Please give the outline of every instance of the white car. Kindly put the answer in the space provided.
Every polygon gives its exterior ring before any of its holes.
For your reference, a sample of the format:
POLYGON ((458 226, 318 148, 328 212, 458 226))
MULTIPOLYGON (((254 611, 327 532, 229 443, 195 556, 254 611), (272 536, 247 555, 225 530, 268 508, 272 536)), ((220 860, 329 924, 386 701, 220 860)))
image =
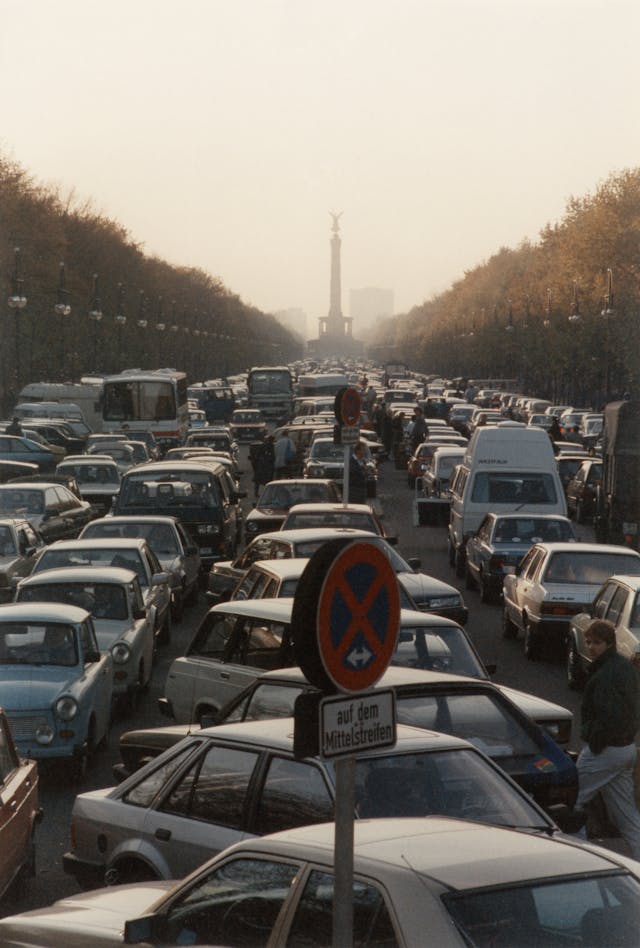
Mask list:
POLYGON ((102 568, 99 573, 93 568, 72 567, 46 571, 22 580, 16 591, 16 602, 42 602, 71 604, 87 610, 91 613, 100 651, 110 651, 114 665, 113 700, 135 709, 138 694, 149 684, 152 672, 154 641, 153 619, 146 610, 139 582, 135 573, 130 570, 111 567, 102 568))
POLYGON ((534 544, 516 567, 515 573, 505 576, 503 580, 504 613, 503 618, 503 635, 508 638, 515 638, 521 630, 524 635, 525 655, 531 659, 537 659, 543 653, 555 650, 566 645, 571 617, 587 610, 603 582, 614 574, 640 575, 640 554, 626 547, 593 543, 555 542, 534 544))
MULTIPOLYGON (((441 948, 581 945, 597 948, 631 944, 636 940, 640 884, 640 863, 595 846, 436 816, 417 819, 359 820, 354 824, 354 945, 423 948, 427 932, 429 944, 441 948)), ((0 920, 0 941, 5 948, 67 948, 78 945, 105 948, 125 944, 163 945, 292 946, 323 948, 331 944, 334 901, 334 823, 330 822, 245 840, 231 847, 180 882, 159 881, 76 894, 47 907, 0 920)))

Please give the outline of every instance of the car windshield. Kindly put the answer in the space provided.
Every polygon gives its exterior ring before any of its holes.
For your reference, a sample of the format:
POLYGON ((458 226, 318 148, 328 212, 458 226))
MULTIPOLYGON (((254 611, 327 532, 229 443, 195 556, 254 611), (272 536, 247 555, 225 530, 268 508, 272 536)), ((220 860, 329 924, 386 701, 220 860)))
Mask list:
POLYGON ((136 573, 141 586, 146 587, 148 583, 146 572, 140 556, 136 549, 102 549, 98 548, 84 549, 61 549, 48 548, 43 552, 34 569, 33 573, 40 573, 46 570, 69 567, 100 567, 111 566, 127 569, 136 573))
POLYGON ((92 484, 104 484, 117 486, 119 482, 119 474, 116 466, 107 464, 67 464, 58 466, 58 473, 74 476, 79 485, 92 484))
POLYGON ((266 485, 259 498, 259 505, 269 507, 289 507, 299 503, 324 503, 329 501, 329 490, 326 484, 309 482, 287 483, 272 482, 266 485))
POLYGON ((496 473, 486 472, 478 472, 475 477, 472 493, 471 500, 476 503, 503 504, 555 504, 557 500, 556 491, 553 477, 548 474, 505 472, 496 473))
POLYGON ((41 514, 44 510, 44 494, 40 491, 22 489, 18 490, 8 488, 6 489, 0 489, 0 511, 5 516, 29 516, 41 514))
POLYGON ((196 507, 219 508, 220 504, 218 488, 214 477, 203 467, 200 471, 189 470, 147 472, 143 469, 123 478, 120 491, 119 504, 122 508, 131 507, 154 508, 158 512, 158 508, 177 507, 196 507))
POLYGON ((0 526, 0 556, 12 556, 16 554, 16 547, 13 535, 10 529, 5 526, 0 526))
POLYGON ((437 454, 434 458, 435 468, 434 472, 436 476, 442 479, 449 479, 455 466, 461 462, 463 456, 462 454, 457 456, 446 456, 438 457, 437 454))
POLYGON ((543 582, 555 584, 581 584, 600 585, 613 574, 640 575, 640 557, 632 554, 593 551, 577 552, 569 551, 552 553, 545 571, 543 582))
POLYGON ((144 519, 128 522, 108 521, 95 521, 87 526, 83 533, 83 539, 96 538, 114 539, 121 538, 140 538, 145 539, 157 557, 176 556, 180 553, 175 530, 168 524, 149 522, 144 519))
POLYGON ((72 667, 78 664, 78 657, 74 627, 63 623, 32 623, 25 622, 0 623, 0 664, 43 665, 52 665, 72 667))
POLYGON ((128 618, 127 600, 125 590, 119 585, 111 583, 77 583, 57 582, 27 585, 19 589, 17 598, 18 602, 56 602, 80 607, 88 611, 97 619, 124 620, 128 618))
POLYGON ((484 691, 454 691, 447 693, 418 694, 412 695, 397 694, 397 719, 401 723, 454 735, 465 739, 492 758, 505 759, 540 755, 541 749, 526 728, 497 695, 484 691))
POLYGON ((344 461, 344 446, 327 441, 319 441, 312 444, 309 456, 315 460, 336 460, 342 462, 344 461))
POLYGON ((232 419, 232 424, 243 423, 258 423, 262 422, 262 415, 258 412, 244 411, 233 412, 232 419))
POLYGON ((356 759, 355 785, 357 813, 360 818, 395 817, 419 817, 433 814, 513 827, 542 828, 548 825, 535 806, 524 796, 516 795, 507 781, 480 755, 470 749, 453 749, 444 751, 420 752, 356 759))
POLYGON ((298 513, 294 512, 290 513, 283 525, 283 529, 312 528, 331 526, 359 529, 374 533, 380 533, 372 516, 363 512, 334 509, 330 511, 324 510, 317 513, 311 512, 298 513))
POLYGON ((576 538, 571 524, 565 520, 546 520, 542 518, 534 518, 520 517, 518 518, 500 518, 495 522, 493 537, 493 542, 497 544, 504 543, 526 543, 530 544, 543 541, 568 541, 576 538))
POLYGON ((628 873, 611 872, 604 875, 588 875, 557 877, 550 880, 519 881, 511 886, 484 888, 443 894, 442 900, 466 943, 480 948, 507 945, 511 948, 529 948, 533 946, 582 945, 591 948, 609 948, 614 945, 632 944, 635 938, 631 933, 637 930, 638 908, 640 901, 640 882, 628 873))
POLYGON ((401 627, 398 635, 396 647, 392 656, 391 664, 406 667, 439 671, 484 679, 488 676, 469 643, 464 632, 457 625, 443 627, 425 627, 421 626, 412 628, 401 627))

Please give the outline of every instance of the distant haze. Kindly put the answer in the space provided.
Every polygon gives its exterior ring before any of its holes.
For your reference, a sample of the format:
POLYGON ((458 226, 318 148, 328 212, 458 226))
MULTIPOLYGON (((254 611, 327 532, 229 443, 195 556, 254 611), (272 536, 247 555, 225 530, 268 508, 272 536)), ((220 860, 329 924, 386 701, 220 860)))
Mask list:
POLYGON ((635 0, 281 0, 60 0, 0 0, 0 82, 3 92, 1 150, 41 181, 93 201, 95 209, 117 220, 145 250, 179 265, 200 267, 218 276, 247 302, 267 311, 302 309, 311 335, 329 308, 330 211, 342 212, 342 308, 349 316, 350 289, 374 287, 393 290, 395 312, 405 311, 442 290, 504 245, 514 246, 562 216, 568 197, 591 192, 609 173, 639 164, 640 4, 635 0))

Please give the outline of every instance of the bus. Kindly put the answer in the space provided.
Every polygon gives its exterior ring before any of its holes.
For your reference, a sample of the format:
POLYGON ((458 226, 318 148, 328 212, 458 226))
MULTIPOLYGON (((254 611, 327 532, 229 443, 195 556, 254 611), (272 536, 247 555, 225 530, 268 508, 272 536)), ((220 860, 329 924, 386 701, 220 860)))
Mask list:
POLYGON ((109 376, 104 379, 102 409, 102 426, 104 432, 128 431, 133 439, 136 431, 150 430, 163 449, 183 444, 188 430, 187 374, 170 369, 158 369, 149 371, 126 370, 117 375, 109 376))
POLYGON ((41 403, 43 408, 39 410, 42 417, 69 417, 69 411, 61 408, 58 412, 54 403, 76 406, 82 420, 94 431, 100 432, 102 422, 101 403, 103 378, 87 376, 82 378, 79 383, 63 382, 35 382, 25 385, 18 394, 18 403, 41 403))
POLYGON ((247 382, 249 407, 260 409, 266 418, 278 419, 290 414, 293 396, 293 381, 290 369, 286 366, 262 366, 253 368, 248 372, 247 382))

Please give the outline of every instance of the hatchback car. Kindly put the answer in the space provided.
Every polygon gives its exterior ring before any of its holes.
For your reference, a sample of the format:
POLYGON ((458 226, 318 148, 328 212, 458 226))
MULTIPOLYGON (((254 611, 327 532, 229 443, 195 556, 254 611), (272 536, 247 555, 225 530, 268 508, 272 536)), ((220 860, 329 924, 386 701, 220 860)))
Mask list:
POLYGON ((100 516, 108 513, 111 509, 120 484, 120 471, 115 461, 109 455, 76 455, 68 457, 56 467, 57 475, 68 475, 74 477, 78 485, 83 500, 87 501, 92 506, 95 516, 100 516))
POLYGON ((346 527, 363 530, 383 536, 387 542, 393 545, 397 544, 397 537, 387 534, 382 520, 378 513, 368 504, 318 503, 296 503, 288 512, 282 526, 282 530, 325 527, 329 526, 346 527))
POLYGON ((29 575, 33 568, 37 552, 43 548, 44 542, 41 536, 31 525, 27 520, 11 518, 1 518, 0 523, 0 602, 10 602, 13 598, 16 585, 21 579, 29 575))
POLYGON ((485 602, 496 601, 501 598, 504 576, 514 573, 517 565, 532 544, 541 541, 555 541, 570 542, 577 539, 570 521, 566 517, 551 515, 529 515, 488 513, 483 519, 476 533, 467 540, 465 564, 466 588, 479 588, 481 601, 485 602))
POLYGON ((113 702, 131 711, 136 708, 139 695, 149 684, 152 672, 154 643, 153 616, 147 613, 137 575, 130 570, 107 567, 102 568, 98 576, 95 569, 73 567, 45 571, 22 581, 17 587, 15 601, 23 603, 41 602, 48 603, 61 603, 77 606, 90 612, 100 650, 111 652, 114 667, 113 690, 113 702))
POLYGON ((35 875, 35 839, 36 827, 43 815, 38 803, 39 780, 37 763, 33 760, 21 759, 16 748, 8 721, 4 712, 0 707, 0 781, 1 793, 0 820, 0 849, 3 855, 0 861, 0 901, 19 883, 21 878, 35 875))
POLYGON ((598 591, 589 609, 574 616, 570 621, 567 657, 567 678, 569 686, 573 688, 580 688, 585 682, 592 660, 585 643, 585 637, 588 626, 593 618, 604 619, 612 622, 615 628, 617 651, 630 659, 636 654, 636 649, 640 640, 640 576, 629 576, 617 575, 609 578, 598 591))
POLYGON ((50 449, 39 443, 26 437, 14 436, 0 433, 0 460, 23 462, 36 465, 41 472, 52 472, 60 459, 59 455, 53 450, 54 446, 50 449))
POLYGON ((338 503, 342 496, 334 480, 317 478, 313 479, 294 478, 271 481, 265 485, 254 507, 247 516, 245 522, 245 532, 247 543, 259 534, 276 530, 281 528, 291 507, 300 503, 338 503))
POLYGON ((171 635, 170 593, 167 573, 163 572, 157 558, 144 539, 104 539, 94 538, 54 543, 41 552, 32 572, 37 575, 43 571, 65 567, 92 567, 100 569, 109 566, 129 569, 136 573, 143 593, 144 603, 153 619, 155 632, 159 643, 164 644, 169 642, 171 635))
MULTIPOLYGON (((634 944, 640 888, 637 862, 588 844, 578 846, 572 841, 435 816, 418 819, 356 820, 354 827, 353 933, 356 946, 423 946, 427 932, 430 943, 441 948, 483 948, 573 945, 595 948, 634 944)), ((324 948, 331 944, 334 912, 335 828, 331 822, 244 840, 203 865, 198 871, 178 883, 157 881, 73 895, 50 906, 0 920, 0 938, 5 948, 21 948, 27 943, 59 948, 90 943, 95 948, 126 944, 261 946, 324 948)))
POLYGON ((199 589, 200 557, 198 548, 192 541, 175 517, 148 516, 115 516, 92 521, 82 532, 80 539, 105 538, 141 538, 145 540, 157 558, 163 571, 168 574, 171 593, 171 604, 172 618, 177 621, 181 621, 185 605, 192 605, 197 602, 199 589))
POLYGON ((8 485, 0 485, 0 513, 4 516, 26 519, 38 530, 46 543, 76 537, 93 516, 91 504, 79 498, 64 485, 55 483, 15 482, 8 485))
POLYGON ((229 429, 231 437, 237 441, 249 441, 260 440, 264 438, 267 430, 267 425, 260 410, 243 408, 234 410, 229 423, 229 429))
MULTIPOLYGON (((334 443, 333 438, 319 436, 312 441, 304 466, 304 477, 313 479, 322 478, 330 478, 342 486, 344 475, 344 468, 345 450, 343 445, 334 443)), ((377 468, 374 460, 366 460, 366 496, 371 498, 377 496, 377 468)))
POLYGON ((113 683, 113 660, 110 652, 100 652, 91 616, 87 611, 74 606, 48 603, 22 603, 3 606, 0 612, 0 668, 4 709, 21 756, 43 760, 64 760, 71 766, 71 773, 78 778, 84 776, 89 758, 96 748, 107 740, 110 726, 113 683))
MULTIPOLYGON (((333 763, 318 757, 294 758, 292 718, 283 718, 217 726, 192 733, 116 787, 81 793, 74 802, 71 819, 72 850, 65 854, 63 867, 84 885, 105 881, 116 884, 153 878, 177 878, 197 868, 207 857, 244 838, 334 819, 335 773, 333 763)), ((557 827, 524 791, 472 744, 459 738, 399 724, 395 746, 358 754, 355 764, 355 816, 361 818, 402 816, 411 817, 439 814, 552 835, 557 827)))
POLYGON ((640 554, 625 547, 592 543, 559 543, 537 543, 531 547, 513 574, 504 576, 503 591, 504 606, 503 621, 503 634, 509 638, 517 637, 519 630, 524 633, 525 653, 529 659, 539 658, 542 653, 566 647, 571 618, 588 609, 599 588, 612 574, 640 575, 640 554))

